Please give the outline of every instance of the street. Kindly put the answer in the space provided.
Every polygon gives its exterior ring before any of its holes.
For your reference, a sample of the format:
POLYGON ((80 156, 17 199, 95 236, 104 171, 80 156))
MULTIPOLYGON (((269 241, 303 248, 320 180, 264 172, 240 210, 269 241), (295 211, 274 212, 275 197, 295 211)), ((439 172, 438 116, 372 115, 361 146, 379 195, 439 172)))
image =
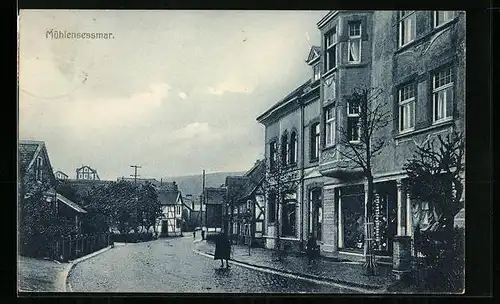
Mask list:
POLYGON ((349 291, 332 286, 313 283, 299 279, 291 278, 250 269, 233 264, 230 269, 220 269, 220 262, 192 252, 193 239, 189 237, 179 237, 181 238, 161 239, 150 242, 119 245, 101 254, 77 264, 70 274, 68 279, 73 292, 129 292, 202 293, 206 292, 221 293, 283 293, 308 292, 331 293, 344 293, 349 291))

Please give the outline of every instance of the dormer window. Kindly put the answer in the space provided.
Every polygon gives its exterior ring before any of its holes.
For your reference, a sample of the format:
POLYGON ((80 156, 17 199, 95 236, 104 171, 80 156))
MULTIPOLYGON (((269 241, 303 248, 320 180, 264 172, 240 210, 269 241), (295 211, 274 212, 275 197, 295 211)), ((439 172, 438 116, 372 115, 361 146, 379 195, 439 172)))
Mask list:
POLYGON ((320 79, 321 71, 319 63, 313 66, 313 82, 318 80, 320 79))

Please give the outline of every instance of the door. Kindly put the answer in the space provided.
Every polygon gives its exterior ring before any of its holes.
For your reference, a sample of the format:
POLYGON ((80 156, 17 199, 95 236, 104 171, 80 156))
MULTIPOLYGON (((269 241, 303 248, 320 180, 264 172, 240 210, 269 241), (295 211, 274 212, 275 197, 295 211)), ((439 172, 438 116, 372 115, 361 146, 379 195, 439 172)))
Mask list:
POLYGON ((321 188, 315 188, 310 191, 309 207, 309 234, 312 234, 317 240, 321 240, 322 236, 322 204, 321 195, 322 193, 321 188))
POLYGON ((380 254, 385 254, 390 255, 393 251, 393 239, 397 232, 397 203, 396 198, 397 188, 393 185, 389 183, 377 185, 377 190, 374 196, 373 208, 374 224, 374 249, 380 254))

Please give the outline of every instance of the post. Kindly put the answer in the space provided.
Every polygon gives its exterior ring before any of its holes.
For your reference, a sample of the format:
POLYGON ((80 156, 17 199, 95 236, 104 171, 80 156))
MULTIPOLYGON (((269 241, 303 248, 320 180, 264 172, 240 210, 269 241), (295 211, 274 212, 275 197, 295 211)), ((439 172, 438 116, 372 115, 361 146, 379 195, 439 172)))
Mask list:
MULTIPOLYGON (((206 197, 205 182, 205 170, 203 170, 202 190, 203 191, 202 195, 203 195, 202 209, 203 209, 203 205, 205 205, 205 221, 204 225, 205 229, 205 232, 208 232, 207 219, 207 213, 208 213, 206 201, 206 197)), ((203 234, 202 234, 203 236, 205 235, 203 234)), ((203 230, 203 225, 202 228, 203 230)), ((204 240, 204 237, 203 238, 204 240)))

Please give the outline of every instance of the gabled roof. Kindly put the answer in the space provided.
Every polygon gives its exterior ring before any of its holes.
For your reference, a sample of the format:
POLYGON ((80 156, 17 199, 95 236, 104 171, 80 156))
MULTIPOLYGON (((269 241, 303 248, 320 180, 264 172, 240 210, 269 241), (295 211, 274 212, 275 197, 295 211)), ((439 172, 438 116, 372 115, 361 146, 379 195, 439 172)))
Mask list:
POLYGON ((77 204, 68 199, 62 195, 61 194, 57 194, 57 200, 63 203, 74 210, 80 213, 87 213, 87 211, 85 210, 77 204))
POLYGON ((257 188, 261 183, 265 176, 265 160, 259 160, 244 176, 248 178, 243 188, 243 190, 239 198, 240 200, 248 198, 257 188))
POLYGON ((226 189, 227 188, 205 188, 206 202, 206 204, 221 204, 225 201, 226 189))
POLYGON ((280 108, 284 106, 295 98, 301 95, 305 87, 309 86, 311 82, 311 79, 308 79, 308 80, 296 88, 277 103, 258 117, 257 116, 257 121, 259 122, 263 122, 264 120, 270 116, 280 108))
POLYGON ((35 155, 39 153, 39 151, 44 144, 42 141, 36 141, 20 140, 19 143, 18 147, 19 151, 19 162, 20 168, 23 173, 27 171, 30 164, 35 158, 35 155))
POLYGON ((180 199, 181 194, 179 191, 175 191, 159 189, 158 192, 158 198, 160 202, 161 205, 177 205, 181 198, 180 199))
POLYGON ((19 140, 18 146, 19 158, 19 167, 22 173, 27 172, 34 164, 37 157, 41 154, 45 154, 46 164, 50 169, 51 174, 53 179, 55 179, 54 173, 52 170, 52 168, 48 154, 44 141, 30 140, 19 140))
POLYGON ((58 170, 54 173, 56 174, 59 173, 67 177, 70 177, 62 171, 58 170))
POLYGON ((76 169, 77 172, 84 169, 84 168, 88 168, 92 173, 97 173, 97 170, 92 168, 91 167, 87 165, 83 165, 82 167, 76 169))
POLYGON ((306 61, 306 63, 310 64, 315 61, 319 58, 320 58, 321 51, 321 47, 319 46, 311 46, 311 48, 308 57, 306 61))

